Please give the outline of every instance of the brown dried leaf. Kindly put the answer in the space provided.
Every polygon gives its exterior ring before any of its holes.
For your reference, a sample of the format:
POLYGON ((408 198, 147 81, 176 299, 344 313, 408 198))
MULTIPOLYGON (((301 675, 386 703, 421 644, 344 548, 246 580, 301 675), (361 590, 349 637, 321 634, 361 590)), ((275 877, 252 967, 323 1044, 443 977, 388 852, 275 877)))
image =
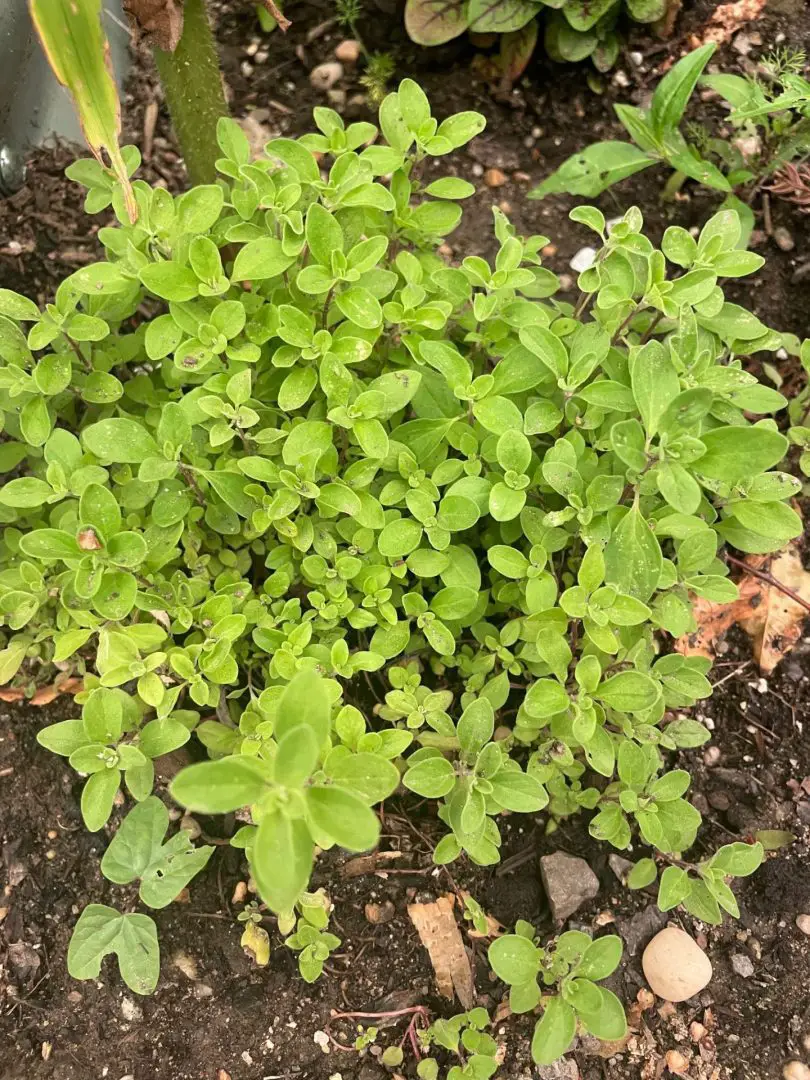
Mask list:
POLYGON ((714 11, 703 32, 693 36, 690 41, 690 47, 695 48, 713 41, 719 45, 731 40, 734 34, 745 24, 759 17, 766 5, 767 0, 736 0, 733 2, 719 5, 714 11))
POLYGON ((418 933, 421 941, 427 951, 436 976, 438 990, 441 995, 452 1000, 455 992, 465 1011, 473 1007, 475 992, 473 975, 454 913, 455 895, 445 894, 432 903, 408 905, 408 914, 418 933))
MULTIPOLYGON (((777 587, 750 574, 744 574, 738 582, 740 598, 729 604, 716 604, 698 598, 692 608, 699 626, 697 632, 678 639, 675 644, 676 649, 685 655, 701 655, 713 657, 715 643, 732 625, 739 624, 752 639, 754 656, 763 674, 768 675, 799 640, 807 613, 806 609, 777 587)), ((797 545, 793 543, 775 556, 748 556, 745 561, 751 567, 768 573, 776 580, 810 603, 810 572, 804 569, 797 545)))
MULTIPOLYGON (((806 609, 779 589, 762 582, 762 600, 756 608, 739 619, 740 625, 752 637, 754 653, 763 674, 769 674, 799 640, 807 613, 806 609)), ((810 602, 810 573, 804 569, 797 547, 793 544, 779 554, 770 565, 769 572, 778 581, 789 588, 804 600, 810 602)))
POLYGON ((150 44, 168 52, 174 52, 181 38, 183 29, 183 9, 182 0, 124 0, 124 9, 135 21, 138 26, 147 36, 150 44))
MULTIPOLYGON (((83 690, 83 679, 71 678, 38 689, 30 700, 27 700, 27 704, 40 707, 51 703, 63 693, 76 694, 83 690)), ((0 690, 0 701, 11 703, 15 702, 26 701, 25 691, 21 688, 5 688, 0 690)))
POLYGON ((384 863, 401 858, 404 852, 394 850, 392 851, 380 851, 350 859, 341 868, 341 877, 346 878, 351 878, 377 872, 384 871, 384 863))

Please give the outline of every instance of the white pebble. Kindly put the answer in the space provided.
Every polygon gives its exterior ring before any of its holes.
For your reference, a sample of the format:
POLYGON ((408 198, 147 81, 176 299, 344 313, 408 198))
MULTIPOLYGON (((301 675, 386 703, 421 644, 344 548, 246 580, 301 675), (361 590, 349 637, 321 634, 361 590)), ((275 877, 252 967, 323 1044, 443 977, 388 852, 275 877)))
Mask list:
POLYGON ((592 267, 596 259, 597 253, 594 248, 587 246, 580 249, 569 262, 570 268, 576 272, 580 273, 592 267))

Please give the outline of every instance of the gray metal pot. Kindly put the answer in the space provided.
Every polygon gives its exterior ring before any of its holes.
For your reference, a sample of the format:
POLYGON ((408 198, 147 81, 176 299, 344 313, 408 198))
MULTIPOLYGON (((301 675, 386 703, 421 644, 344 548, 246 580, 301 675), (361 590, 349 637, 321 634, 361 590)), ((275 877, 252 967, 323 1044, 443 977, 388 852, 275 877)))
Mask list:
MULTIPOLYGON (((26 0, 0 0, 0 194, 10 194, 22 187, 25 177, 25 158, 31 148, 44 145, 56 138, 80 144, 84 141, 70 97, 53 76, 33 29, 26 0)), ((104 26, 110 42, 113 65, 119 85, 125 76, 129 61, 128 52, 129 36, 119 0, 106 0, 103 9, 104 26)))

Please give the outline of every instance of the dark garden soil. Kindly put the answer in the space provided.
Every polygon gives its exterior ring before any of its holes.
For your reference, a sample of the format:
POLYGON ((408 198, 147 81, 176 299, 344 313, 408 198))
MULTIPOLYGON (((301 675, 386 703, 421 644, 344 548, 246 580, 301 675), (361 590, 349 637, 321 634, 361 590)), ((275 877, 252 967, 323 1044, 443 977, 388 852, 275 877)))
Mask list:
MULTIPOLYGON (((629 1007, 643 986, 640 949, 668 919, 693 933, 712 959, 715 975, 708 989, 684 1005, 629 1009, 634 1029, 626 1046, 601 1050, 583 1041, 573 1056, 583 1080, 659 1080, 671 1065, 693 1080, 778 1080, 786 1060, 810 1060, 810 939, 797 928, 796 916, 810 913, 810 639, 803 639, 768 680, 760 679, 745 638, 733 634, 713 672, 717 693, 699 710, 716 733, 711 747, 683 755, 694 777, 692 799, 706 816, 696 855, 761 828, 790 830, 797 838, 738 888, 742 919, 718 929, 658 913, 652 896, 625 890, 581 821, 566 822, 548 838, 543 815, 506 820, 503 864, 492 871, 461 864, 437 871, 429 860, 436 824, 431 807, 391 800, 385 809, 382 849, 397 854, 356 877, 346 873, 347 857, 330 853, 318 862, 312 887, 325 887, 335 905, 332 926, 343 942, 318 984, 306 987, 268 918, 273 945, 269 966, 258 969, 240 948, 234 891, 246 875, 240 853, 222 845, 185 900, 156 914, 162 949, 161 981, 153 997, 142 999, 125 992, 109 960, 98 982, 75 982, 65 972, 66 947, 78 913, 89 900, 133 909, 136 895, 103 880, 98 864, 108 836, 88 833, 81 823, 75 774, 34 742, 37 727, 75 712, 66 698, 45 709, 0 707, 0 1080, 310 1080, 384 1080, 376 1054, 405 1035, 404 1022, 381 1028, 376 1046, 364 1055, 337 1050, 324 1038, 331 1012, 386 1012, 423 1004, 435 1015, 450 1015, 461 1007, 437 997, 432 970, 406 912, 407 904, 465 888, 505 926, 527 918, 546 936, 554 931, 537 872, 537 855, 561 849, 585 857, 601 879, 600 896, 577 913, 570 925, 618 929, 627 943, 622 967, 611 982, 629 1007)), ((716 5, 688 0, 669 45, 637 32, 600 97, 588 90, 583 71, 535 61, 517 88, 495 91, 473 73, 465 43, 423 52, 402 38, 399 15, 382 0, 360 23, 369 47, 393 50, 398 76, 416 75, 427 89, 437 115, 474 107, 488 115, 488 130, 467 150, 439 166, 475 181, 478 190, 449 246, 462 255, 492 251, 490 206, 501 205, 523 233, 542 232, 552 241, 546 265, 571 279, 568 261, 590 237, 566 219, 571 200, 525 201, 526 191, 571 153, 598 138, 619 137, 610 107, 615 99, 643 103, 668 57, 679 55, 716 5), (502 186, 487 187, 481 173, 494 168, 504 174, 502 186)), ((309 130, 311 108, 327 99, 309 85, 308 71, 328 58, 344 36, 327 1, 296 4, 290 34, 260 37, 251 6, 221 2, 218 31, 235 116, 250 114, 257 140, 309 130)), ((27 186, 0 206, 0 283, 45 301, 64 275, 98 256, 95 232, 103 220, 83 217, 81 195, 61 177, 71 152, 59 149, 33 157, 27 186)), ((807 337, 810 328, 810 218, 772 199, 770 237, 761 223, 755 242, 768 267, 735 295, 772 326, 807 337)), ((144 177, 175 189, 183 174, 147 59, 141 54, 123 107, 129 137, 145 149, 144 177)), ((609 218, 638 203, 655 237, 672 221, 688 225, 705 221, 714 203, 693 188, 671 205, 658 201, 663 174, 645 173, 598 200, 609 218)), ((768 44, 810 41, 810 11, 804 0, 771 0, 768 17, 745 28, 751 54, 727 47, 718 63, 743 71, 768 44)), ((529 1059, 530 1017, 510 1018, 494 1024, 505 1054, 500 1076, 576 1079, 576 1069, 538 1072, 529 1059)), ((495 1011, 504 989, 488 975, 484 946, 466 935, 481 1004, 495 1011)), ((356 71, 349 69, 336 87, 346 95, 335 103, 347 118, 370 118, 356 71)), ((356 1021, 334 1019, 329 1030, 339 1043, 353 1042, 356 1021)), ((794 365, 776 360, 789 388, 800 385, 794 365)), ((204 830, 226 829, 228 821, 202 821, 204 830)), ((408 1055, 400 1072, 414 1075, 408 1055)))

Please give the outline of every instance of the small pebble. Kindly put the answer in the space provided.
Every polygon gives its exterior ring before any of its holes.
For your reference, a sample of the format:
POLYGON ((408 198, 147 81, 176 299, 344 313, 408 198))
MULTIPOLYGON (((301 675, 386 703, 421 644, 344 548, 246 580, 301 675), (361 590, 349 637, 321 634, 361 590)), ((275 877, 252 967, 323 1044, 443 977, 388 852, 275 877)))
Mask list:
POLYGON ((706 1035, 707 1029, 703 1024, 697 1021, 695 1021, 690 1024, 689 1030, 691 1039, 697 1043, 706 1035))
POLYGON ((204 983, 196 983, 193 989, 194 996, 199 1000, 202 1000, 213 996, 213 991, 212 987, 204 983))
POLYGON ((330 1042, 328 1034, 324 1031, 318 1030, 314 1033, 313 1038, 314 1042, 319 1046, 323 1053, 328 1054, 330 1051, 330 1042))
POLYGON ((619 69, 614 74, 612 80, 615 85, 621 88, 626 88, 630 85, 630 81, 627 75, 623 70, 619 69))
POLYGON ((368 922, 374 925, 384 924, 390 921, 395 917, 396 911, 393 901, 387 900, 380 904, 374 903, 367 903, 365 906, 365 916, 368 922))
POLYGON ((335 56, 338 61, 347 64, 355 64, 361 56, 361 47, 359 42, 353 39, 347 39, 338 44, 335 50, 335 56))
POLYGON ((780 249, 785 252, 791 252, 795 247, 795 241, 788 229, 782 226, 778 226, 773 231, 773 237, 774 241, 780 249))
POLYGON ((668 1002, 682 1002, 692 997, 707 986, 712 976, 712 966, 710 960, 693 939, 681 929, 669 926, 657 933, 645 949, 642 958, 642 967, 648 983, 655 994, 668 1002))
POLYGON ((666 1061, 667 1067, 672 1073, 681 1074, 688 1068, 689 1063, 687 1058, 677 1050, 671 1050, 666 1053, 666 1061))
POLYGON ((580 273, 590 268, 596 260, 597 254, 596 250, 589 245, 580 249, 569 262, 570 268, 576 272, 580 273))
POLYGON ((508 179, 506 175, 501 169, 495 168, 488 168, 483 175, 484 183, 491 188, 495 188, 500 187, 506 184, 508 179))
POLYGON ((784 1080, 810 1080, 810 1068, 806 1065, 798 1061, 791 1061, 784 1066, 782 1073, 784 1080))
POLYGON ((142 1009, 130 998, 124 997, 121 1003, 121 1012, 124 1019, 131 1022, 141 1019, 143 1015, 142 1009))
POLYGON ((344 71, 342 64, 336 61, 331 61, 320 64, 313 68, 309 76, 311 85, 317 90, 324 92, 330 89, 343 77, 344 71))
POLYGON ((345 90, 341 88, 332 88, 327 91, 327 97, 331 105, 332 105, 340 109, 346 105, 347 95, 345 90))
POLYGON ((796 926, 805 935, 810 936, 810 914, 799 914, 796 918, 796 926))
POLYGON ((479 177, 483 176, 484 172, 483 166, 479 163, 474 163, 471 168, 471 172, 473 176, 479 177))
POLYGON ((750 957, 744 954, 734 954, 731 959, 732 968, 736 974, 742 978, 750 978, 754 973, 754 966, 750 957))
POLYGON ((642 52, 634 51, 629 54, 631 62, 637 67, 641 67, 643 63, 644 59, 642 52))

